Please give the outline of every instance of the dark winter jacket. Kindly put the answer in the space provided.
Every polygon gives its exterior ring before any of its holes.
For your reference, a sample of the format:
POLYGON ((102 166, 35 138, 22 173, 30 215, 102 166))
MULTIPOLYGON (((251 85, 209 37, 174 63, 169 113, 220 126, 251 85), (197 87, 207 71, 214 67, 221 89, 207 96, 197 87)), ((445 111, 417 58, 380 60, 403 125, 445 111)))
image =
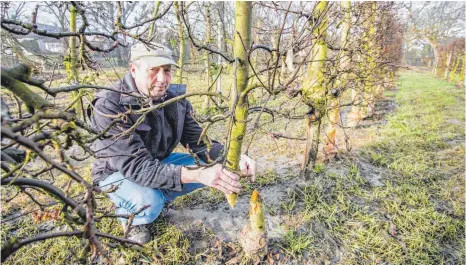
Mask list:
MULTIPOLYGON (((155 110, 148 114, 142 123, 136 127, 134 131, 122 136, 122 132, 129 130, 136 122, 141 115, 133 114, 117 119, 118 121, 107 133, 111 138, 94 141, 92 148, 99 157, 95 162, 91 172, 95 183, 101 181, 107 176, 118 171, 126 178, 142 186, 180 191, 182 187, 181 180, 181 166, 170 164, 163 164, 159 161, 168 156, 179 143, 186 145, 204 161, 208 161, 206 153, 207 146, 202 140, 198 143, 202 130, 198 123, 191 117, 192 105, 188 100, 184 99, 155 110)), ((102 90, 96 94, 93 104, 91 119, 93 127, 101 132, 109 127, 114 120, 116 115, 149 106, 142 103, 140 98, 135 97, 108 90, 102 90)), ((152 105, 158 104, 185 93, 185 85, 171 85, 164 97, 156 102, 152 102, 152 105)), ((139 94, 131 74, 127 73, 123 79, 117 86, 122 91, 139 94)), ((223 145, 212 140, 212 147, 209 152, 210 159, 217 159, 223 151, 223 145)))

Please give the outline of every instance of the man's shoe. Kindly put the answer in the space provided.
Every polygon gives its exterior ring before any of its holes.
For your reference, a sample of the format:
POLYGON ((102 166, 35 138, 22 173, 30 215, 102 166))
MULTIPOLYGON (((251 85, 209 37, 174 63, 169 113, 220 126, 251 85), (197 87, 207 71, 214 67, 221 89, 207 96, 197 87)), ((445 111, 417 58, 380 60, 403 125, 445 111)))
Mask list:
POLYGON ((136 226, 132 226, 130 231, 128 234, 128 239, 135 241, 141 244, 145 244, 149 242, 151 240, 151 236, 149 227, 148 226, 150 225, 140 225, 136 226))

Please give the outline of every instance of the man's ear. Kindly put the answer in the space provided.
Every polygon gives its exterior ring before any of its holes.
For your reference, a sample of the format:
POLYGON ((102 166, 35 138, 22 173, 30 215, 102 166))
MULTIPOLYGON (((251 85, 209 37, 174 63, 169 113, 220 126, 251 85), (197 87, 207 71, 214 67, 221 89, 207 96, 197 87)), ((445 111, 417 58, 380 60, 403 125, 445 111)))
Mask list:
POLYGON ((130 72, 133 78, 135 78, 135 76, 137 69, 135 68, 137 68, 135 64, 131 63, 130 62, 129 69, 130 67, 130 72))

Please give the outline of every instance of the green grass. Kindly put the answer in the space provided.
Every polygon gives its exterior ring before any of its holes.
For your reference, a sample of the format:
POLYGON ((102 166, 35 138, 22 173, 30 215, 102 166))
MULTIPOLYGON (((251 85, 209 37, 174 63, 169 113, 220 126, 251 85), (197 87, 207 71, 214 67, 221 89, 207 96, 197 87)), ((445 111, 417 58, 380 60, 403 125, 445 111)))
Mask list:
POLYGON ((303 233, 296 232, 293 230, 289 230, 285 235, 283 238, 283 242, 281 246, 280 247, 288 254, 293 255, 291 256, 301 255, 304 250, 308 250, 312 249, 312 245, 311 244, 312 240, 310 236, 310 235, 303 233))
MULTIPOLYGON (((464 91, 426 74, 401 72, 399 91, 395 94, 390 91, 385 96, 396 96, 397 109, 387 117, 388 123, 382 127, 373 127, 366 129, 368 134, 378 135, 375 142, 369 143, 359 151, 360 155, 384 173, 383 186, 371 186, 366 179, 376 172, 367 172, 364 179, 357 165, 347 160, 347 172, 334 173, 330 170, 333 165, 327 165, 325 170, 319 167, 319 174, 312 179, 312 184, 289 194, 289 202, 283 204, 282 208, 289 214, 293 211, 297 218, 305 218, 309 224, 318 223, 322 225, 336 242, 346 250, 340 260, 341 264, 464 264, 464 176, 464 91), (301 203, 303 207, 295 209, 301 203)), ((326 238, 318 238, 318 233, 313 235, 313 257, 328 250, 328 245, 322 243, 326 238)), ((290 235, 284 235, 283 242, 290 242, 290 235)))

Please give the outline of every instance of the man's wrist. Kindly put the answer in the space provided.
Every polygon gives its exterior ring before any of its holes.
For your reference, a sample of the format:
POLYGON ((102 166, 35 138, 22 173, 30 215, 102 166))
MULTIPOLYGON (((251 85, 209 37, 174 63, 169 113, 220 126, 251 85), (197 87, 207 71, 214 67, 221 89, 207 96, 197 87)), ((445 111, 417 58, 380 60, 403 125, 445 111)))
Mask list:
POLYGON ((181 170, 181 183, 198 183, 199 176, 200 171, 199 169, 193 170, 191 170, 185 167, 182 167, 181 170))

